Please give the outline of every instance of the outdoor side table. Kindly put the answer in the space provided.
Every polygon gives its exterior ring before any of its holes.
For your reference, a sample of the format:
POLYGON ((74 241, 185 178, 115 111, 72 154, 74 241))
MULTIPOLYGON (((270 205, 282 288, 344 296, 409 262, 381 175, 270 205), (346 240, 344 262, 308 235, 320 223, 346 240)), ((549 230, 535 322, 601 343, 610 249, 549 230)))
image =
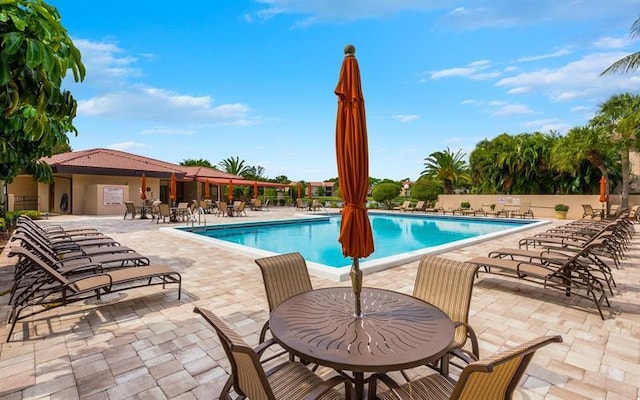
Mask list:
POLYGON ((363 288, 361 295, 363 317, 354 316, 354 295, 351 287, 336 287, 315 290, 297 295, 283 302, 271 312, 269 322, 272 335, 283 348, 304 360, 342 371, 352 371, 357 399, 364 399, 364 373, 383 373, 416 367, 438 360, 446 353, 454 337, 454 325, 447 315, 438 308, 412 296, 392 291, 373 288, 363 288))

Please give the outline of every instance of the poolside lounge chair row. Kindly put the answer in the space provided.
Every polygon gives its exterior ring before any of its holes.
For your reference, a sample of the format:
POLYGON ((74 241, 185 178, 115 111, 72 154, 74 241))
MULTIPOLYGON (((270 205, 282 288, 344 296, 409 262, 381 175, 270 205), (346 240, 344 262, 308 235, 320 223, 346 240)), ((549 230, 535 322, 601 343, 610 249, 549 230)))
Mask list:
POLYGON ((393 208, 394 211, 409 212, 414 212, 421 211, 425 213, 441 214, 494 217, 529 218, 534 217, 530 202, 524 202, 516 208, 507 210, 504 203, 499 203, 492 207, 481 206, 475 207, 471 206, 467 208, 457 207, 448 207, 437 201, 432 207, 426 201, 418 201, 413 207, 410 201, 404 201, 402 205, 393 208))
POLYGON ((66 230, 60 226, 43 228, 26 217, 20 217, 16 231, 11 239, 12 244, 8 256, 17 258, 14 268, 14 280, 9 301, 12 307, 9 318, 10 327, 7 340, 10 341, 17 322, 54 308, 89 299, 99 299, 102 295, 144 286, 178 284, 178 299, 181 295, 181 275, 164 265, 152 265, 148 258, 125 246, 121 246, 116 242, 92 228, 77 230, 66 230))
POLYGON ((466 261, 482 268, 481 271, 541 284, 545 289, 560 290, 568 297, 574 296, 590 300, 596 307, 601 318, 605 320, 602 305, 610 306, 608 295, 614 296, 613 289, 616 285, 612 271, 619 266, 620 261, 635 232, 633 225, 622 215, 615 221, 576 221, 521 240, 519 248, 502 248, 491 251, 486 257, 476 257, 466 261), (530 244, 535 248, 529 249, 530 244))

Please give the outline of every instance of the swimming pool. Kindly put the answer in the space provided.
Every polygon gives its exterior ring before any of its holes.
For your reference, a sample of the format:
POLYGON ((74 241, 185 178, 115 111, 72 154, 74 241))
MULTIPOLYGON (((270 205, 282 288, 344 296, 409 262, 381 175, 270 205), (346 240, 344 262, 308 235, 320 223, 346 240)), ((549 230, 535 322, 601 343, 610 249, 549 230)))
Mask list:
MULTIPOLYGON (((376 271, 415 260, 426 254, 440 252, 490 238, 507 234, 516 230, 527 229, 541 222, 533 220, 515 220, 441 216, 403 215, 395 213, 369 213, 374 237, 375 252, 370 256, 361 260, 361 269, 366 272, 376 271)), ((199 239, 258 256, 263 256, 298 251, 304 256, 308 263, 310 271, 319 275, 339 281, 347 279, 352 259, 343 257, 340 244, 337 240, 339 233, 340 215, 328 216, 297 219, 229 224, 208 226, 206 230, 193 230, 199 239)), ((185 233, 190 229, 180 228, 185 233)))

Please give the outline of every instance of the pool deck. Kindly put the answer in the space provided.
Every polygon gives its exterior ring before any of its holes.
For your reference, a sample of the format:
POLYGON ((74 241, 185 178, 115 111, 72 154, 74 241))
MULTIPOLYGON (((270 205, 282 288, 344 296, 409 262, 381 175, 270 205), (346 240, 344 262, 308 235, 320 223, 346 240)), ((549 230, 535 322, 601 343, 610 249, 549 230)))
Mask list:
MULTIPOLYGON (((228 363, 215 335, 193 311, 194 306, 208 308, 221 316, 251 344, 256 344, 259 332, 268 315, 261 275, 252 255, 240 253, 195 240, 177 238, 159 228, 184 224, 157 224, 148 220, 124 220, 120 217, 56 216, 41 222, 71 226, 92 226, 124 244, 151 258, 152 262, 166 264, 183 275, 183 295, 180 301, 174 288, 163 290, 157 286, 121 292, 119 301, 100 306, 80 303, 49 311, 17 325, 13 342, 5 343, 7 333, 8 295, 0 296, 0 399, 216 399, 227 377, 228 363)), ((606 320, 602 321, 590 301, 572 300, 568 306, 565 296, 524 282, 483 274, 476 281, 472 298, 470 323, 479 335, 481 355, 485 356, 540 335, 561 334, 565 342, 545 347, 537 352, 514 399, 638 399, 640 379, 640 240, 636 236, 620 269, 612 271, 618 285, 611 299, 612 307, 604 309, 606 320)), ((414 262, 364 276, 364 286, 385 288, 411 294, 418 263, 414 262)), ((566 222, 554 220, 551 224, 450 251, 440 256, 462 261, 500 247, 517 247, 518 239, 566 222)), ((274 207, 269 211, 249 212, 247 217, 229 219, 207 216, 208 223, 289 218, 303 214, 291 208, 274 207)), ((12 260, 8 258, 6 248, 0 255, 0 291, 11 287, 12 260)), ((338 283, 312 275, 313 287, 348 286, 349 282, 338 283)))

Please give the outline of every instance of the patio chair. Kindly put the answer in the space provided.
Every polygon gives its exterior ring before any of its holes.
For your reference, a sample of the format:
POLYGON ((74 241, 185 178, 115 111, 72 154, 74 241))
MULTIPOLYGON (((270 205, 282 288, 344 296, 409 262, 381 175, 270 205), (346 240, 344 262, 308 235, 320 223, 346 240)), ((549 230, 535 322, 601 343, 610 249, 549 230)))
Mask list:
POLYGON ((94 228, 90 227, 70 228, 66 228, 58 224, 50 224, 43 226, 37 223, 29 217, 25 215, 20 215, 16 222, 16 226, 24 225, 40 232, 44 235, 50 238, 72 237, 76 238, 86 236, 103 236, 103 233, 94 228))
POLYGON ((251 208, 254 211, 261 211, 262 209, 262 203, 260 199, 256 199, 252 201, 251 208))
POLYGON ((618 215, 620 211, 620 205, 617 205, 615 204, 610 206, 609 211, 607 215, 608 218, 613 219, 617 218, 618 215))
POLYGON ((270 199, 267 199, 264 204, 263 208, 268 211, 269 209, 270 199))
POLYGON ((587 204, 582 204, 583 212, 582 218, 587 218, 587 217, 592 219, 596 217, 600 217, 603 215, 602 214, 601 210, 594 210, 592 206, 587 204))
POLYGON ((216 214, 218 217, 223 216, 229 216, 230 212, 229 211, 227 202, 221 202, 223 201, 219 202, 218 201, 218 205, 216 214))
POLYGON ((411 201, 404 201, 402 205, 395 207, 392 208, 392 210, 399 211, 406 211, 411 205, 411 201))
POLYGON ((272 400, 300 400, 305 399, 338 400, 351 399, 352 385, 348 377, 342 376, 335 376, 325 381, 301 363, 290 361, 286 361, 265 371, 260 358, 266 349, 275 342, 271 340, 255 348, 251 348, 236 332, 231 329, 219 318, 211 312, 202 308, 195 307, 194 312, 200 314, 211 327, 215 330, 231 366, 231 373, 221 392, 219 399, 224 400, 231 399, 229 392, 233 389, 240 398, 272 400), (344 385, 344 392, 334 389, 337 385, 344 385))
MULTIPOLYGON (((448 364, 452 355, 457 360, 462 361, 466 364, 479 359, 479 349, 477 337, 473 329, 468 322, 469 312, 472 294, 474 278, 477 274, 478 266, 434 256, 425 256, 420 260, 413 292, 413 296, 423 300, 439 308, 449 316, 456 326, 454 338, 447 355, 441 359, 439 369, 444 375, 448 375, 448 364), (469 340, 471 345, 471 350, 463 349, 469 340)), ((453 366, 463 367, 452 361, 453 366)))
POLYGON ((241 215, 247 216, 246 209, 246 203, 243 201, 236 201, 238 202, 234 202, 233 214, 237 216, 243 216, 241 215))
POLYGON ((299 210, 305 210, 309 207, 307 205, 302 198, 297 198, 296 201, 296 209, 299 210))
POLYGON ((436 202, 432 207, 426 207, 422 210, 426 213, 437 213, 442 211, 443 210, 442 206, 440 202, 436 202))
POLYGON ((485 216, 493 216, 497 218, 498 217, 502 216, 507 217, 508 213, 505 209, 505 204, 503 203, 497 203, 493 209, 491 209, 485 210, 485 216))
POLYGON ((48 310, 73 303, 90 299, 100 299, 101 295, 146 286, 157 285, 178 284, 178 300, 181 296, 181 275, 167 267, 162 265, 131 267, 107 272, 83 275, 76 278, 67 278, 61 274, 41 259, 34 257, 31 261, 38 272, 28 284, 17 291, 14 297, 12 310, 10 312, 9 321, 11 325, 7 338, 8 343, 17 322, 48 310), (27 309, 31 311, 25 314, 21 313, 27 309))
POLYGON ((514 392, 536 351, 549 344, 562 342, 562 336, 542 336, 515 347, 500 352, 490 357, 471 363, 463 369, 456 383, 439 374, 433 374, 407 383, 401 386, 385 375, 376 374, 372 379, 382 381, 391 389, 376 395, 378 400, 399 400, 409 399, 413 400, 466 399, 499 400, 511 399, 514 392))
POLYGON ((179 202, 177 206, 176 215, 176 219, 178 219, 181 221, 186 220, 189 214, 188 212, 189 204, 188 202, 179 202))
MULTIPOLYGON (((313 290, 305 259, 299 252, 291 253, 261 258, 255 260, 256 264, 260 267, 262 274, 264 286, 270 312, 282 302, 287 299, 298 294, 313 290)), ((269 326, 268 319, 262 328, 259 339, 259 343, 264 342, 269 326)))
POLYGON ((425 205, 425 201, 418 201, 412 208, 411 206, 406 209, 406 211, 416 212, 417 211, 421 211, 424 209, 425 205))
POLYGON ((126 201, 125 204, 126 208, 123 220, 126 219, 127 215, 131 215, 131 216, 132 221, 135 217, 137 213, 137 209, 134 204, 133 202, 126 201))
POLYGON ((522 219, 529 217, 534 219, 534 215, 532 210, 531 209, 531 203, 529 202, 522 202, 520 205, 519 209, 517 210, 512 211, 510 216, 513 218, 517 217, 524 218, 522 219))

